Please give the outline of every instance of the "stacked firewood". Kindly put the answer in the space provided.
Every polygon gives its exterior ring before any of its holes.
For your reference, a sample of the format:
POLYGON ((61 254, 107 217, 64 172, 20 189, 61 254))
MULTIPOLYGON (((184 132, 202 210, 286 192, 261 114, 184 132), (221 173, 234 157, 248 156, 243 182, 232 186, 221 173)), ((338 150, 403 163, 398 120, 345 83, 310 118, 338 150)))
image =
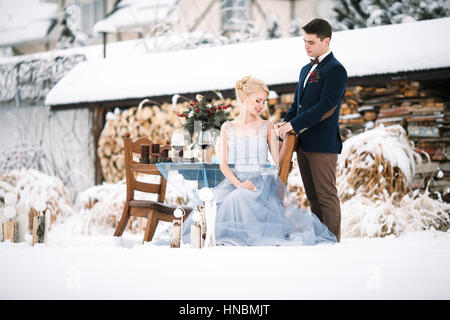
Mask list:
POLYGON ((441 123, 445 120, 443 116, 446 109, 446 102, 441 93, 427 89, 419 81, 400 81, 390 83, 382 87, 368 87, 354 86, 347 89, 341 109, 341 115, 340 122, 342 127, 348 127, 356 131, 363 128, 362 124, 372 121, 376 124, 382 124, 386 126, 397 124, 402 125, 408 132, 409 136, 418 138, 425 137, 439 138, 444 130, 439 128, 441 123), (351 126, 356 123, 360 126, 351 126))
MULTIPOLYGON (((183 122, 177 114, 185 110, 190 101, 186 101, 175 104, 167 103, 160 105, 145 106, 145 100, 138 106, 123 110, 116 109, 114 113, 108 113, 106 117, 106 122, 99 139, 97 152, 99 157, 103 176, 105 181, 109 183, 115 183, 125 178, 124 149, 123 137, 126 132, 130 132, 133 141, 141 137, 148 137, 152 142, 162 144, 170 144, 170 140, 173 133, 174 129, 181 128, 183 122)), ((234 106, 235 102, 230 99, 213 101, 216 104, 222 103, 234 106)), ((231 108, 231 117, 234 118, 238 111, 238 108, 231 108)))
MULTIPOLYGON (((123 151, 124 149, 123 137, 126 132, 130 132, 132 140, 135 140, 140 137, 148 137, 152 142, 165 144, 170 138, 174 128, 181 126, 177 121, 176 113, 178 109, 173 108, 172 104, 167 104, 159 105, 134 107, 121 111, 117 108, 114 113, 108 113, 106 119, 106 123, 99 139, 97 152, 100 160, 103 176, 106 182, 117 182, 125 178, 125 171, 123 151)), ((184 105, 178 104, 177 107, 184 105)))

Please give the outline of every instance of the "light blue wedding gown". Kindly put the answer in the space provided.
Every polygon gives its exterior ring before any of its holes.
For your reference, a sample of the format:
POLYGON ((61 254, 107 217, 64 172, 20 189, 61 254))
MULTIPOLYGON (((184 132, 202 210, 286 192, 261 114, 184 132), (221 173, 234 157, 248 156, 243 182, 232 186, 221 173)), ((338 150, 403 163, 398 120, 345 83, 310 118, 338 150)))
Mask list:
MULTIPOLYGON (((244 136, 239 135, 233 124, 227 121, 227 142, 229 158, 229 163, 234 163, 233 172, 240 181, 250 180, 255 186, 257 190, 251 191, 245 188, 237 188, 226 179, 221 182, 213 189, 217 205, 215 231, 217 245, 234 245, 251 246, 264 245, 268 246, 277 245, 311 245, 323 242, 336 243, 336 238, 320 220, 313 214, 304 209, 284 207, 282 200, 286 187, 279 178, 277 171, 268 165, 268 150, 267 137, 268 123, 266 122, 258 129, 256 134, 244 136)), ((183 243, 190 243, 190 230, 192 222, 192 213, 183 224, 183 243)))

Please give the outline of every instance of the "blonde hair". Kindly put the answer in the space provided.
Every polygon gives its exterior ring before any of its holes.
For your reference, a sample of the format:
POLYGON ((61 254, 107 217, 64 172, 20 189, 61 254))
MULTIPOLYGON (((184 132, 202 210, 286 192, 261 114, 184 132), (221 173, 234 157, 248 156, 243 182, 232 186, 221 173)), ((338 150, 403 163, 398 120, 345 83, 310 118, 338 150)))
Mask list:
POLYGON ((235 89, 236 97, 238 101, 238 102, 243 103, 243 101, 244 95, 248 95, 252 93, 257 92, 262 90, 269 94, 269 90, 266 84, 261 80, 257 78, 250 76, 246 76, 236 82, 235 89))

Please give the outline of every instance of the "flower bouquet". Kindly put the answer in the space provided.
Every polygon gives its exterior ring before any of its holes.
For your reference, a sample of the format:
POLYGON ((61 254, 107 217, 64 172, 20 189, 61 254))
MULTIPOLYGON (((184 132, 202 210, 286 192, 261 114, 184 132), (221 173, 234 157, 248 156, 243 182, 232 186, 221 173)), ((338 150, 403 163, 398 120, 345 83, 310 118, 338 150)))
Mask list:
POLYGON ((223 123, 229 120, 230 112, 225 111, 232 106, 228 105, 220 105, 216 106, 209 103, 206 100, 202 95, 197 94, 196 101, 192 101, 189 105, 186 111, 177 114, 179 118, 184 118, 185 120, 182 126, 189 134, 193 142, 189 149, 193 149, 198 150, 197 147, 200 148, 199 152, 201 152, 203 161, 211 164, 212 158, 212 153, 215 148, 215 144, 220 134, 220 130, 223 123))
POLYGON ((186 120, 183 124, 182 127, 189 132, 192 138, 194 131, 194 127, 195 122, 201 122, 201 130, 204 131, 211 129, 215 129, 220 130, 223 123, 229 120, 230 112, 225 111, 232 106, 228 105, 221 105, 215 106, 207 102, 203 96, 198 94, 196 97, 196 101, 192 101, 189 105, 186 111, 177 114, 177 116, 186 120))

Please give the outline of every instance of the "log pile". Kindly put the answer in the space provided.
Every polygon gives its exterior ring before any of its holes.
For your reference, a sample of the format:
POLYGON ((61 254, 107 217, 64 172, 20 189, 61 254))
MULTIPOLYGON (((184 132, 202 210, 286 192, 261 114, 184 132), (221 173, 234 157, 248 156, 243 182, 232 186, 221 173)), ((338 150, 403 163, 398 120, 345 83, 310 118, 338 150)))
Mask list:
POLYGON ((105 126, 100 135, 97 152, 100 160, 103 176, 106 182, 115 183, 125 178, 125 171, 123 152, 123 136, 126 132, 130 132, 132 140, 135 140, 140 137, 147 137, 153 142, 165 144, 170 138, 175 127, 179 127, 177 120, 176 114, 179 110, 174 109, 171 104, 164 104, 160 106, 155 105, 151 106, 134 107, 121 111, 117 109, 114 114, 108 113, 105 126))
MULTIPOLYGON (((446 98, 441 92, 431 90, 426 88, 425 85, 417 81, 396 81, 388 84, 382 87, 368 87, 354 86, 347 89, 341 109, 341 116, 340 121, 341 127, 346 127, 351 129, 355 133, 363 131, 365 127, 364 125, 369 121, 375 122, 375 125, 382 124, 386 126, 400 124, 407 130, 409 136, 417 142, 424 138, 436 138, 435 140, 450 136, 448 121, 448 116, 445 117, 449 110, 446 98)), ((436 160, 444 160, 441 158, 436 158, 436 160)))

